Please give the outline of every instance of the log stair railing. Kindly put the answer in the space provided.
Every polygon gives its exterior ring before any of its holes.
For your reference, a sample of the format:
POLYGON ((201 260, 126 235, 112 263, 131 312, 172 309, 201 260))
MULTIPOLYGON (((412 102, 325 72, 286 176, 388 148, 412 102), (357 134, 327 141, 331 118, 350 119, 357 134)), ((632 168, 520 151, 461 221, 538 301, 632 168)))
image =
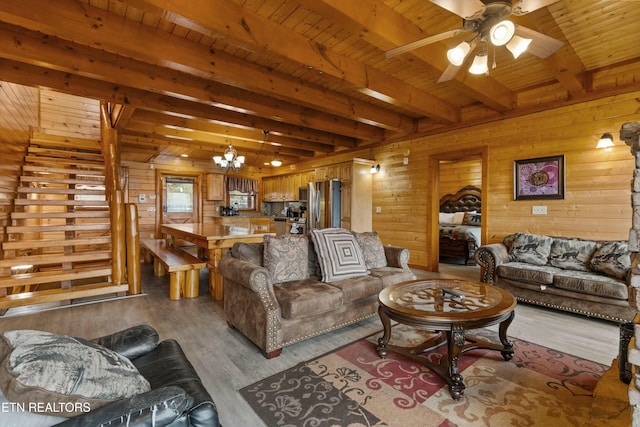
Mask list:
POLYGON ((2 242, 0 256, 0 314, 13 307, 59 301, 67 305, 80 298, 111 294, 123 294, 129 289, 127 285, 114 285, 112 279, 111 218, 105 194, 105 182, 104 159, 99 141, 34 134, 25 156, 19 186, 16 190, 13 210, 10 223, 6 228, 7 240, 2 242))

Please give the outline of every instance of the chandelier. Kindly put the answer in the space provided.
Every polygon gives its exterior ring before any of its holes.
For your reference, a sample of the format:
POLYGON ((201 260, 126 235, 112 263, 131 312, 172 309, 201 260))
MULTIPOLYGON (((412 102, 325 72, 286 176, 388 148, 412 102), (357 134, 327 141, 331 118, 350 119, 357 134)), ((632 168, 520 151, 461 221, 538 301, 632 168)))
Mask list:
POLYGON ((215 164, 220 168, 225 170, 225 172, 231 169, 232 170, 237 172, 244 163, 245 161, 245 156, 238 156, 236 149, 230 143, 228 147, 224 152, 223 156, 214 156, 213 159, 215 164))

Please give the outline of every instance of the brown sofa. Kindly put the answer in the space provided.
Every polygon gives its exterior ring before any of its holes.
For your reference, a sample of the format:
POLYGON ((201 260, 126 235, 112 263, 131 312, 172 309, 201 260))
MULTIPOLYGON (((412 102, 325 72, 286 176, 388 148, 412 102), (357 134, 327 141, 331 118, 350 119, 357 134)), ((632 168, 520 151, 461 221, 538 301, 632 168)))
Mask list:
POLYGON ((554 237, 522 233, 516 233, 506 237, 502 242, 482 246, 476 250, 476 259, 481 268, 481 281, 507 289, 520 301, 622 323, 631 321, 636 313, 633 303, 635 299, 634 289, 630 284, 630 257, 627 241, 597 241, 574 238, 554 237))
POLYGON ((265 243, 236 243, 228 255, 220 259, 219 270, 224 278, 225 288, 224 309, 228 324, 242 333, 260 348, 267 358, 277 357, 281 352, 283 347, 370 317, 377 312, 377 295, 387 285, 415 279, 416 275, 408 268, 409 252, 405 248, 381 245, 376 233, 352 233, 342 229, 328 229, 321 232, 330 237, 328 245, 335 245, 349 257, 355 252, 365 260, 366 268, 362 273, 352 270, 343 277, 339 271, 335 277, 328 277, 322 271, 328 267, 327 260, 317 256, 316 246, 308 236, 265 236, 265 243), (357 242, 358 249, 354 247, 353 241, 357 242))

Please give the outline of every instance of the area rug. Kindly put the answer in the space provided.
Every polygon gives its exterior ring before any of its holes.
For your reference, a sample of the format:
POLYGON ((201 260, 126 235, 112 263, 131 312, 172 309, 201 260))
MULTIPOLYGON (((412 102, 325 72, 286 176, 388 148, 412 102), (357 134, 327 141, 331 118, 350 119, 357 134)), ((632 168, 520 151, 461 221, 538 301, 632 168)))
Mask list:
MULTIPOLYGON (((377 338, 380 334, 375 334, 320 357, 287 370, 240 390, 241 394, 267 426, 350 426, 444 426, 595 426, 600 424, 589 419, 593 391, 598 380, 608 367, 604 365, 514 338, 515 354, 511 361, 504 361, 499 352, 484 350, 472 350, 461 356, 459 366, 466 388, 463 397, 457 402, 450 397, 448 386, 439 377, 419 364, 392 353, 385 359, 380 359, 375 350, 377 338)), ((411 346, 424 341, 426 332, 399 325, 394 328, 390 343, 411 346)), ((495 332, 482 329, 471 333, 480 338, 497 339, 495 332)), ((426 356, 436 363, 444 352, 443 346, 426 356)))

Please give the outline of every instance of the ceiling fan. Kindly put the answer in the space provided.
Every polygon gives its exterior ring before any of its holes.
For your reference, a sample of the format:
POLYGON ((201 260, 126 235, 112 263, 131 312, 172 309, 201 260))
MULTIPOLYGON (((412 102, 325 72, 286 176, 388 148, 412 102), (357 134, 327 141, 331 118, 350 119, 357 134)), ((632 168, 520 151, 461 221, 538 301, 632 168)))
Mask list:
POLYGON ((527 51, 540 58, 546 58, 555 52, 562 46, 563 42, 528 28, 515 24, 508 19, 510 15, 521 16, 556 2, 560 0, 518 0, 514 3, 510 0, 429 0, 433 3, 463 18, 462 28, 451 30, 391 49, 385 53, 387 59, 427 45, 452 38, 465 33, 474 34, 448 51, 447 56, 450 63, 438 80, 438 83, 453 79, 460 68, 473 52, 477 51, 469 72, 473 74, 483 74, 488 72, 488 47, 505 45, 516 59, 522 52, 527 51))

